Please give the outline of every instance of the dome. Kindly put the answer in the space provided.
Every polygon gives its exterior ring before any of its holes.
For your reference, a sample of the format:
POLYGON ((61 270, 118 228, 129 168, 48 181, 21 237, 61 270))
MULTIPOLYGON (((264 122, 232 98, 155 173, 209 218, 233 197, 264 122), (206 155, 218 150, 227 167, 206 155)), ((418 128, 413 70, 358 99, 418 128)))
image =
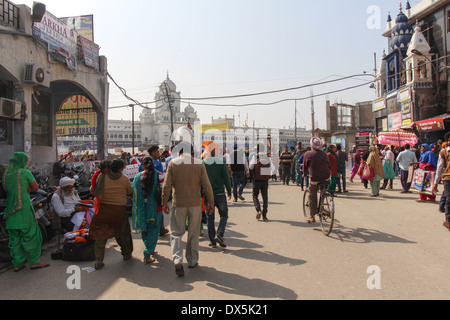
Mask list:
POLYGON ((417 50, 419 52, 424 55, 428 55, 430 53, 431 49, 426 39, 421 31, 421 28, 417 25, 415 29, 415 32, 411 40, 410 46, 409 47, 407 53, 409 57, 413 52, 413 50, 417 50))
POLYGON ((395 21, 396 25, 393 28, 391 34, 391 40, 389 46, 390 51, 401 49, 407 49, 411 40, 414 31, 412 27, 409 23, 408 17, 400 10, 400 12, 395 21))
POLYGON ((185 108, 184 112, 187 116, 188 115, 195 113, 195 111, 193 107, 190 104, 185 108))
POLYGON ((167 75, 167 79, 163 81, 163 82, 160 87, 163 92, 165 92, 167 85, 168 90, 171 92, 176 92, 176 87, 175 83, 171 80, 170 79, 168 73, 167 75))

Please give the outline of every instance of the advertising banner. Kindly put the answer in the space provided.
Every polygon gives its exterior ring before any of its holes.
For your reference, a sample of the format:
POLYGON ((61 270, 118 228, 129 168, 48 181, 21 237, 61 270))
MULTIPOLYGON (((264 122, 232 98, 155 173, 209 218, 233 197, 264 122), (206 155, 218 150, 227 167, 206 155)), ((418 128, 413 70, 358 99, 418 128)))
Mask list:
POLYGON ((94 16, 92 15, 84 15, 82 16, 77 16, 60 18, 58 19, 64 22, 64 23, 72 29, 75 29, 79 35, 93 42, 94 42, 94 16))
POLYGON ((444 121, 442 117, 438 118, 430 119, 427 120, 421 121, 415 123, 415 126, 418 132, 427 132, 445 130, 445 126, 444 121))
POLYGON ((85 65, 93 68, 98 71, 100 67, 99 66, 99 51, 100 47, 96 44, 89 40, 81 36, 79 37, 83 55, 85 65))
POLYGON ((228 121, 223 123, 205 124, 197 126, 197 131, 203 133, 208 132, 206 131, 212 130, 225 131, 229 129, 229 125, 228 121))
POLYGON ((90 135, 97 135, 97 114, 94 110, 90 101, 85 96, 76 95, 67 99, 57 113, 56 118, 56 133, 58 137, 67 136, 90 135))
POLYGON ((78 35, 76 31, 70 28, 63 22, 47 11, 43 17, 42 21, 33 25, 33 34, 35 37, 48 43, 49 53, 49 58, 50 62, 61 62, 66 63, 71 70, 76 70, 77 66, 76 62, 77 44, 78 35))

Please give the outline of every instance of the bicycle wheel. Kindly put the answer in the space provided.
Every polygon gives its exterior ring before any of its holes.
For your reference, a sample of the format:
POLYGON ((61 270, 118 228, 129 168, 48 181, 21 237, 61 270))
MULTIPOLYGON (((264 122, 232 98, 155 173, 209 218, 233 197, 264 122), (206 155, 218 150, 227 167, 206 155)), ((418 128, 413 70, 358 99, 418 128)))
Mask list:
POLYGON ((325 236, 329 236, 332 230, 334 223, 335 206, 334 199, 328 192, 324 192, 321 198, 320 212, 319 214, 321 227, 323 232, 325 236))
POLYGON ((303 210, 304 216, 306 220, 310 219, 310 201, 309 196, 310 194, 309 189, 306 189, 304 193, 303 200, 303 210))

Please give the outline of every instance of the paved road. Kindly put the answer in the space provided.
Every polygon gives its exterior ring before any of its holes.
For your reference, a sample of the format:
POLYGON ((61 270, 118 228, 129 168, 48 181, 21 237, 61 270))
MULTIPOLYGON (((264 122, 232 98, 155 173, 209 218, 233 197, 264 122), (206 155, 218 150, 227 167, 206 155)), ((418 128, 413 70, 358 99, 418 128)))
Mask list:
POLYGON ((50 253, 55 248, 47 246, 44 252, 43 260, 51 262, 51 268, 35 271, 26 269, 16 274, 9 270, 0 274, 0 300, 13 299, 72 299, 203 300, 261 300, 268 299, 295 300, 328 299, 348 300, 355 299, 449 299, 450 289, 446 284, 450 252, 447 247, 450 237, 450 233, 442 226, 443 214, 439 213, 437 204, 421 204, 414 201, 419 196, 412 194, 404 195, 399 192, 399 182, 395 181, 397 190, 382 192, 381 198, 372 198, 360 183, 350 184, 348 194, 339 195, 336 200, 338 223, 330 237, 323 236, 318 225, 308 225, 302 215, 301 203, 302 191, 296 186, 283 186, 280 182, 271 183, 270 192, 269 222, 256 221, 249 187, 244 195, 248 201, 230 204, 230 218, 226 238, 228 246, 226 250, 209 248, 206 238, 201 239, 200 266, 192 270, 186 268, 185 278, 176 277, 171 259, 168 237, 162 239, 157 248, 159 254, 157 263, 145 266, 141 261, 143 246, 140 237, 134 234, 135 250, 131 261, 123 262, 115 241, 109 241, 105 261, 106 267, 100 271, 89 273, 85 268, 93 267, 91 262, 77 264, 81 271, 81 289, 68 290, 67 281, 72 274, 67 273, 70 263, 63 261, 50 261, 50 253), (380 285, 372 290, 368 288, 368 284, 380 285))

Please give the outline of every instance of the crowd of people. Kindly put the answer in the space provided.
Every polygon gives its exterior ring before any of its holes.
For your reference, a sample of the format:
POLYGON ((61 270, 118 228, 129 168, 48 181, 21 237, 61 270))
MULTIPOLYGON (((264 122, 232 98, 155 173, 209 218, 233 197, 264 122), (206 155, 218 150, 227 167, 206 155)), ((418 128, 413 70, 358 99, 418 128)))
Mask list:
MULTIPOLYGON (((181 278, 184 274, 183 259, 186 258, 189 268, 197 268, 199 259, 199 239, 203 224, 207 224, 207 234, 210 248, 227 247, 225 236, 228 218, 228 201, 244 201, 243 190, 248 181, 253 182, 252 198, 257 220, 268 221, 268 199, 269 181, 277 179, 277 170, 284 185, 292 183, 303 190, 308 187, 310 194, 310 223, 314 223, 317 209, 317 191, 325 183, 330 194, 347 193, 347 183, 354 183, 357 178, 366 189, 371 187, 371 197, 378 197, 381 190, 394 188, 394 179, 399 175, 403 193, 410 193, 412 168, 418 168, 427 172, 433 172, 435 186, 431 193, 421 192, 418 202, 435 202, 439 184, 443 181, 444 189, 441 208, 447 217, 443 225, 450 230, 450 132, 444 142, 433 150, 428 144, 422 144, 419 150, 414 150, 408 145, 398 149, 388 146, 373 145, 365 151, 354 148, 348 155, 340 145, 325 145, 321 139, 313 137, 308 148, 297 147, 289 151, 287 146, 279 156, 279 168, 275 166, 270 155, 263 145, 258 145, 253 153, 245 152, 236 145, 229 155, 214 141, 205 142, 201 157, 195 156, 192 144, 181 142, 162 155, 158 146, 150 147, 145 154, 132 156, 124 153, 119 159, 101 162, 91 181, 91 192, 94 197, 92 219, 88 219, 89 237, 95 244, 95 270, 104 268, 105 246, 109 239, 115 238, 125 261, 131 259, 133 251, 132 231, 141 235, 144 244, 143 261, 147 265, 156 261, 156 249, 159 237, 168 234, 169 230, 165 228, 163 214, 170 214, 170 243, 175 272, 181 278), (132 180, 122 172, 128 164, 139 164, 139 172, 132 180), (133 198, 131 222, 127 213, 127 197, 131 193, 133 198), (346 182, 347 164, 350 160, 352 164, 350 178, 346 182), (218 229, 215 223, 216 207, 219 215, 218 229), (187 231, 186 248, 182 244, 182 239, 187 231)), ((15 273, 23 269, 27 260, 32 269, 46 268, 49 264, 40 262, 41 244, 40 232, 34 219, 34 210, 31 204, 29 193, 37 189, 36 181, 28 168, 31 159, 24 153, 15 153, 12 157, 8 168, 2 178, 2 184, 7 194, 6 225, 10 235, 10 245, 15 273)), ((59 191, 52 197, 52 204, 66 230, 73 228, 73 216, 86 210, 79 205, 80 198, 73 188, 75 180, 68 178, 61 178, 59 191)))

